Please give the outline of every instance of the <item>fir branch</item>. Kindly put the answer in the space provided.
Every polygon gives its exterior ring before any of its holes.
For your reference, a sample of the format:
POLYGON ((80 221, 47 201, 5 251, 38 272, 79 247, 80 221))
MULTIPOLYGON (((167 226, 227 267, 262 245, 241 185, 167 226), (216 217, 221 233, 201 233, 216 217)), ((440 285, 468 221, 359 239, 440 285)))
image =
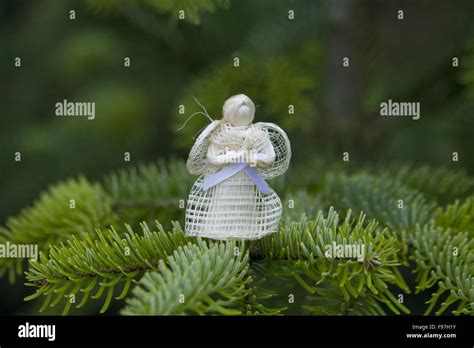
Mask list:
POLYGON ((457 200, 452 204, 445 207, 439 207, 436 211, 434 222, 438 226, 448 229, 448 228, 453 232, 467 232, 470 238, 474 238, 474 196, 471 196, 463 201, 457 200))
MULTIPOLYGON (((92 231, 96 228, 108 226, 116 221, 117 217, 112 211, 112 201, 110 196, 104 191, 100 185, 91 183, 84 176, 77 179, 71 179, 53 186, 41 195, 39 199, 33 206, 23 209, 18 216, 8 219, 6 225, 0 233, 0 243, 8 242, 12 244, 37 244, 39 250, 46 250, 49 246, 85 231, 92 231)), ((21 259, 0 259, 0 277, 8 270, 10 281, 14 281, 16 274, 20 274, 23 268, 21 259)))
POLYGON ((304 288, 312 294, 318 293, 324 287, 338 288, 343 295, 343 299, 346 304, 367 296, 370 291, 380 303, 381 301, 395 313, 408 312, 407 308, 398 302, 388 289, 389 284, 393 284, 409 293, 409 288, 399 274, 393 270, 401 264, 397 259, 396 239, 387 236, 386 230, 377 230, 377 221, 372 221, 365 225, 365 215, 361 213, 357 220, 352 221, 350 210, 341 224, 338 215, 331 207, 326 218, 320 211, 314 220, 307 220, 303 217, 301 221, 294 223, 288 223, 278 232, 259 241, 258 245, 261 255, 276 260, 283 260, 288 262, 277 263, 275 267, 280 267, 275 274, 292 276, 304 288), (326 251, 334 245, 349 246, 359 245, 364 251, 364 259, 338 258, 337 255, 329 256, 326 251))
MULTIPOLYGON (((437 168, 426 165, 420 166, 402 166, 393 171, 392 178, 400 181, 409 188, 419 191, 428 199, 436 202, 442 205, 454 202, 457 199, 465 198, 474 193, 474 179, 468 176, 464 170, 456 169, 450 169, 442 167, 437 168)), ((385 170, 385 173, 390 173, 389 171, 385 170)))
POLYGON ((322 198, 317 195, 313 195, 309 193, 305 190, 298 190, 294 192, 288 192, 282 202, 286 202, 286 206, 284 207, 282 217, 282 221, 288 220, 289 221, 298 220, 303 214, 310 217, 314 217, 321 210, 326 210, 326 205, 322 202, 322 198))
POLYGON ((188 194, 193 182, 194 178, 188 174, 184 162, 176 160, 171 160, 167 161, 158 161, 146 165, 142 164, 117 171, 107 175, 104 179, 104 188, 112 197, 114 202, 113 208, 120 217, 132 225, 142 221, 147 221, 151 222, 155 220, 163 221, 182 220, 184 211, 184 202, 186 202, 188 194))
POLYGON ((141 208, 154 209, 161 208, 172 207, 176 208, 178 206, 179 200, 178 198, 171 198, 169 199, 147 200, 124 200, 117 202, 113 204, 113 210, 119 211, 129 209, 143 209, 141 208))
MULTIPOLYGON (((248 287, 248 292, 246 305, 243 309, 242 314, 257 316, 260 315, 281 315, 286 311, 287 307, 280 307, 270 306, 265 303, 267 300, 277 298, 277 291, 269 289, 263 285, 266 279, 262 278, 256 280, 252 276, 252 283, 248 287)), ((278 292, 283 291, 279 287, 278 292)))
POLYGON ((101 313, 108 308, 115 290, 122 283, 123 288, 118 298, 123 299, 127 294, 131 281, 141 275, 142 272, 159 269, 161 260, 166 260, 170 254, 180 246, 184 245, 194 239, 186 239, 178 224, 172 232, 165 232, 161 225, 157 223, 158 232, 152 232, 146 224, 142 224, 143 235, 136 234, 129 225, 126 233, 122 236, 113 229, 103 232, 97 231, 98 239, 93 239, 90 234, 82 233, 82 240, 75 236, 66 243, 51 247, 49 254, 42 253, 39 261, 30 261, 30 268, 26 273, 27 285, 37 288, 36 292, 24 300, 31 300, 41 296, 46 296, 42 311, 48 306, 53 307, 60 303, 66 303, 62 314, 67 314, 77 295, 83 293, 81 301, 75 306, 79 308, 84 306, 93 290, 97 291, 93 298, 98 299, 103 297, 106 289, 107 295, 101 313))
POLYGON ((365 174, 359 173, 351 176, 342 174, 333 176, 328 174, 326 181, 322 201, 332 202, 339 211, 350 209, 357 213, 363 212, 369 217, 375 219, 388 228, 398 240, 402 253, 407 253, 409 244, 417 224, 426 224, 433 218, 435 205, 425 199, 423 195, 416 191, 405 187, 400 181, 391 179, 386 175, 375 177, 365 174))
POLYGON ((429 306, 424 314, 430 314, 435 308, 438 302, 443 299, 440 306, 436 311, 436 315, 440 315, 450 308, 452 314, 474 314, 474 240, 468 236, 468 232, 459 232, 454 234, 449 230, 431 224, 423 226, 418 226, 414 241, 414 250, 413 258, 416 262, 417 266, 415 270, 417 274, 417 292, 438 286, 436 291, 428 302, 429 306), (450 307, 457 304, 456 308, 450 307))
MULTIPOLYGON (((285 196, 295 201, 294 210, 289 211, 279 232, 255 242, 235 245, 241 256, 246 258, 236 273, 221 275, 221 283, 217 284, 219 273, 208 272, 209 262, 231 252, 226 248, 236 242, 208 244, 198 239, 185 237, 179 225, 175 225, 172 233, 157 224, 158 232, 151 232, 146 224, 142 224, 143 234, 136 234, 129 225, 122 231, 112 230, 84 233, 117 221, 117 216, 134 224, 144 218, 178 216, 184 211, 177 206, 177 199, 185 200, 193 179, 186 172, 183 161, 170 161, 138 166, 113 173, 104 180, 104 187, 81 178, 54 186, 34 205, 8 221, 6 228, 0 227, 0 242, 37 243, 43 251, 39 261, 31 261, 27 273, 28 285, 37 289, 27 300, 44 296, 43 308, 64 304, 64 315, 73 307, 83 307, 91 296, 105 301, 100 312, 105 311, 114 298, 122 299, 127 296, 131 284, 142 276, 142 280, 123 313, 161 314, 208 313, 263 315, 284 313, 286 307, 266 306, 265 299, 277 299, 284 287, 297 283, 310 294, 302 307, 313 314, 368 315, 409 312, 392 294, 393 289, 409 290, 398 268, 410 251, 417 265, 418 292, 437 286, 426 313, 430 313, 441 303, 435 313, 440 314, 449 309, 455 314, 472 314, 474 301, 472 255, 473 197, 434 210, 434 204, 417 191, 406 186, 422 174, 415 175, 409 180, 406 172, 396 175, 389 170, 377 177, 366 173, 327 175, 326 180, 316 183, 317 199, 307 192, 299 191, 285 196), (366 246, 363 263, 353 259, 326 256, 325 248, 333 244, 366 246), (334 202, 339 212, 352 207, 360 216, 353 221, 350 210, 343 220, 332 207, 327 215, 317 210, 334 202), (185 295, 185 303, 153 303, 158 300, 168 299, 179 293, 185 295), (262 285, 266 280, 277 281, 280 292, 266 289, 262 285), (187 281, 199 274, 205 286, 187 281), (380 221, 380 226, 373 220, 366 223, 364 213, 380 221), (69 199, 75 199, 76 209, 69 209, 69 199), (302 213, 307 213, 315 219, 303 217, 293 222, 302 213), (404 208, 397 208, 398 199, 404 199, 404 208), (460 253, 455 259, 452 253, 453 247, 460 253), (52 245, 48 253, 44 253, 48 244, 52 245), (412 239, 414 248, 407 248, 412 239), (191 268, 195 275, 188 276, 191 268), (80 296, 80 301, 70 301, 80 296)), ((467 192, 453 186, 455 182, 450 179, 437 192, 435 186, 427 185, 423 190, 433 197, 451 187, 458 193, 467 192)), ((3 259, 0 271, 21 272, 21 263, 3 259)))
POLYGON ((351 298, 350 302, 344 299, 344 295, 338 287, 325 287, 319 286, 313 295, 309 297, 312 305, 306 305, 303 307, 315 315, 332 315, 336 314, 343 315, 385 315, 387 314, 376 295, 371 292, 367 292, 356 298, 351 298))
POLYGON ((119 170, 108 175, 104 179, 104 188, 113 198, 114 202, 131 201, 153 201, 157 199, 169 198, 186 197, 195 178, 189 175, 186 169, 184 161, 178 160, 173 160, 165 161, 161 160, 148 164, 141 164, 124 169, 119 170))
POLYGON ((251 279, 245 276, 248 269, 248 255, 237 242, 215 243, 208 245, 199 239, 196 244, 189 244, 176 250, 173 255, 168 257, 167 262, 161 261, 158 267, 159 272, 148 272, 141 280, 139 284, 133 291, 134 297, 127 300, 127 306, 122 310, 122 314, 131 315, 203 314, 212 313, 231 315, 240 314, 239 305, 247 295, 248 291, 247 285, 251 279))
MULTIPOLYGON (((169 162, 161 161, 147 165, 140 165, 108 174, 104 180, 104 185, 89 182, 86 178, 70 179, 52 186, 40 198, 33 206, 22 210, 19 215, 8 220, 5 228, 0 228, 0 243, 23 244, 37 244, 40 251, 46 251, 49 245, 54 245, 82 232, 108 227, 119 220, 126 221, 133 226, 144 220, 152 222, 157 218, 164 221, 168 221, 180 218, 184 210, 179 208, 179 200, 186 201, 188 186, 190 187, 192 178, 187 174, 184 162, 171 159, 169 162)), ((8 271, 10 281, 14 282, 16 274, 21 274, 23 270, 23 261, 19 259, 8 259, 2 258, 0 262, 0 277, 8 271)), ((94 234, 90 234, 90 238, 95 238, 94 234)))

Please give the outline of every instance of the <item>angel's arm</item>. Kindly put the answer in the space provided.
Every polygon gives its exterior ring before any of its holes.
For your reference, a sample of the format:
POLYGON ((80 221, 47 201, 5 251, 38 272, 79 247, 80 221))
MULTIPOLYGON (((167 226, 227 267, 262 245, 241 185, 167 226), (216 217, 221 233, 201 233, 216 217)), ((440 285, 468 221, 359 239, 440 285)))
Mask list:
POLYGON ((205 130, 201 133, 193 146, 190 152, 187 162, 187 168, 190 174, 195 175, 201 175, 205 171, 208 164, 207 155, 207 150, 210 143, 209 136, 216 128, 219 125, 220 121, 214 121, 207 126, 205 130))
POLYGON ((256 163, 257 167, 265 167, 272 164, 274 162, 276 154, 273 145, 270 140, 268 133, 266 133, 264 144, 265 144, 263 148, 258 153, 254 154, 253 160, 254 166, 256 163))
POLYGON ((213 165, 218 166, 229 163, 233 163, 237 162, 238 157, 242 155, 240 152, 227 149, 222 146, 219 146, 213 143, 211 143, 208 148, 207 155, 208 162, 213 165))
POLYGON ((267 150, 267 153, 275 153, 265 162, 270 164, 260 167, 259 174, 265 179, 270 179, 282 174, 287 170, 291 157, 291 148, 289 140, 285 132, 278 126, 272 123, 259 122, 255 124, 258 127, 267 131, 269 142, 265 147, 272 146, 272 150, 267 150))
POLYGON ((191 175, 199 175, 203 173, 206 165, 204 156, 200 153, 195 151, 196 152, 191 152, 186 163, 186 167, 188 171, 191 175))

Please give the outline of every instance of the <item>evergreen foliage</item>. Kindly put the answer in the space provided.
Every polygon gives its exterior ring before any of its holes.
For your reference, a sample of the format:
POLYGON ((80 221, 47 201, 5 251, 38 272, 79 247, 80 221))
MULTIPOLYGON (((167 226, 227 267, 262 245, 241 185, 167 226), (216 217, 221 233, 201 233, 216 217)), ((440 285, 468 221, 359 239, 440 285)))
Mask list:
MULTIPOLYGON (((473 209, 472 196, 464 186, 465 180, 445 180, 453 190, 466 198, 441 206, 436 199, 435 186, 425 185, 416 191, 414 183, 409 186, 389 168, 383 173, 376 167, 367 167, 345 174, 338 166, 320 178, 309 192, 299 188, 307 183, 287 184, 284 202, 286 216, 278 232, 257 241, 247 242, 220 242, 197 238, 186 238, 178 222, 160 223, 167 216, 182 216, 183 209, 173 201, 186 195, 187 185, 191 184, 182 161, 172 160, 133 167, 110 174, 100 183, 91 183, 83 178, 66 181, 50 188, 33 207, 24 209, 17 217, 12 217, 0 231, 3 239, 20 243, 37 243, 41 250, 39 261, 31 260, 25 273, 28 285, 36 291, 25 300, 43 299, 40 311, 61 306, 64 315, 74 308, 87 308, 91 298, 102 302, 101 314, 115 301, 123 301, 121 313, 126 315, 189 314, 220 314, 267 315, 284 314, 297 305, 297 313, 343 315, 375 315, 413 313, 400 299, 406 296, 418 296, 424 290, 434 291, 424 310, 426 314, 472 314, 474 301, 473 252, 473 209), (363 260, 328 254, 333 245, 365 245, 363 260), (416 278, 416 288, 410 288, 406 271, 412 270, 416 278), (159 217, 153 230, 148 227, 152 216, 159 217), (288 301, 289 294, 297 294, 298 300, 293 303, 288 301), (294 207, 286 207, 287 199, 294 199, 294 207), (69 199, 76 199, 76 207, 71 209, 69 199), (397 206, 397 199, 404 199, 403 207, 397 206), (456 189, 456 181, 463 187, 456 189)), ((20 272, 19 263, 3 262, 2 271, 20 272)), ((446 171, 446 175, 459 178, 462 173, 446 171)))
MULTIPOLYGON (((295 155, 287 175, 269 182, 283 199, 284 215, 279 233, 253 243, 220 243, 184 237, 181 227, 172 221, 183 221, 184 203, 195 178, 187 174, 183 160, 136 165, 112 173, 94 183, 79 175, 49 188, 32 204, 0 226, 0 245, 23 243, 37 245, 42 257, 27 264, 20 259, 0 258, 0 275, 16 283, 8 295, 15 293, 25 278, 32 291, 30 306, 21 307, 27 312, 41 301, 46 313, 95 313, 95 307, 125 314, 230 314, 260 315, 289 314, 373 315, 413 313, 473 315, 472 239, 474 235, 474 163, 472 138, 474 99, 474 44, 472 26, 473 0, 457 1, 455 9, 445 1, 430 1, 430 7, 407 1, 404 7, 410 18, 423 17, 431 21, 395 21, 392 2, 379 2, 375 9, 369 0, 352 7, 347 1, 201 0, 106 0, 25 2, 10 0, 0 4, 1 48, 7 58, 0 66, 2 81, 7 87, 1 104, 5 114, 0 140, 2 173, 0 210, 4 217, 12 214, 48 182, 80 172, 96 178, 123 163, 122 152, 133 154, 132 161, 186 153, 206 121, 196 116, 178 133, 187 116, 200 109, 194 96, 205 106, 214 120, 221 117, 222 102, 232 94, 246 92, 257 104, 256 121, 277 122, 289 135, 295 155), (57 122, 51 118, 52 105, 66 96, 72 100, 94 100, 101 115, 92 122, 57 122), (422 120, 393 122, 378 118, 381 100, 419 101, 423 106, 422 120), (354 260, 321 258, 326 243, 363 242, 372 248, 362 264, 354 260), (357 165, 375 158, 397 160, 405 164, 357 165), (350 69, 341 69, 341 51, 350 58, 350 69), (341 151, 350 151, 351 163, 340 161, 341 151), (23 66, 12 68, 15 58, 21 58, 23 66), (417 59, 407 59, 407 53, 417 51, 417 59), (23 155, 20 163, 11 159, 15 153, 23 155), (449 43, 439 55, 439 42, 449 43), (72 8, 78 20, 68 20, 72 8), (460 161, 451 161, 455 150, 460 161)), ((10 296, 3 296, 3 305, 9 305, 10 296)))
POLYGON ((140 281, 140 285, 133 290, 134 297, 127 301, 127 306, 123 309, 122 314, 135 315, 198 314, 215 313, 230 315, 240 314, 239 303, 243 301, 248 294, 246 286, 252 279, 245 276, 248 265, 248 254, 243 251, 242 247, 239 248, 235 242, 224 243, 211 243, 209 247, 204 241, 198 240, 196 244, 189 244, 174 251, 172 255, 168 257, 166 262, 161 261, 158 268, 159 272, 148 272, 140 281), (237 305, 236 309, 231 308, 237 305))
MULTIPOLYGON (((93 233, 96 228, 105 227, 114 223, 117 218, 112 209, 112 201, 110 197, 99 184, 91 183, 84 176, 76 179, 71 179, 53 186, 41 195, 38 201, 31 206, 24 209, 18 215, 7 220, 5 229, 0 230, 0 243, 10 242, 12 244, 37 244, 40 250, 47 250, 48 247, 82 232, 89 232, 93 233)), ((0 258, 0 275, 9 269, 9 277, 12 282, 16 275, 21 273, 23 269, 21 259, 0 258)))
POLYGON ((452 309, 452 314, 474 314, 474 242, 465 231, 453 235, 450 229, 445 229, 431 225, 426 225, 422 227, 418 226, 414 246, 415 251, 413 257, 417 264, 416 272, 418 284, 417 291, 429 289, 437 286, 437 291, 432 296, 428 303, 430 304, 425 313, 429 314, 436 308, 437 316, 443 313, 452 305, 456 306, 452 309), (436 307, 442 298, 443 300, 440 305, 436 307))
POLYGON ((161 260, 165 259, 179 246, 185 245, 187 241, 178 226, 173 232, 166 233, 161 226, 157 223, 158 232, 151 232, 147 224, 141 224, 143 234, 134 233, 131 227, 127 225, 127 231, 122 236, 113 229, 108 230, 107 233, 97 232, 97 239, 93 239, 90 234, 83 234, 81 239, 74 236, 67 242, 51 247, 48 254, 42 253, 39 261, 30 260, 30 269, 25 273, 28 280, 27 285, 38 287, 37 291, 25 300, 31 300, 43 294, 46 298, 40 311, 44 310, 48 305, 53 307, 60 303, 66 303, 62 314, 67 314, 71 306, 75 301, 75 296, 82 293, 82 297, 75 307, 79 308, 86 304, 93 290, 97 289, 91 298, 98 299, 103 297, 106 289, 106 296, 101 312, 107 309, 114 295, 114 289, 123 283, 123 288, 116 299, 121 299, 126 296, 132 280, 145 271, 151 271, 159 269, 161 260))

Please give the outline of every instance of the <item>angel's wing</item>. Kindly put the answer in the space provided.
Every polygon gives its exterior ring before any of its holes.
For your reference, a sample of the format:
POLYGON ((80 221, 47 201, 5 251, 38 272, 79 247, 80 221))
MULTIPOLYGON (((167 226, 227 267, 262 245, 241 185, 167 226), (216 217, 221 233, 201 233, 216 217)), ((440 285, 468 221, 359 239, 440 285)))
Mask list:
POLYGON ((265 179, 270 179, 277 176, 281 175, 287 171, 291 157, 291 148, 289 140, 285 132, 279 127, 275 124, 271 123, 260 122, 255 124, 255 126, 266 129, 269 135, 270 141, 273 145, 275 154, 275 158, 274 162, 270 165, 263 168, 259 168, 259 172, 261 176, 265 179))
POLYGON ((200 175, 204 173, 207 167, 208 163, 206 157, 210 141, 209 139, 212 133, 217 127, 221 122, 220 120, 215 120, 208 125, 200 134, 197 139, 192 148, 189 155, 186 166, 190 174, 195 175, 200 175))

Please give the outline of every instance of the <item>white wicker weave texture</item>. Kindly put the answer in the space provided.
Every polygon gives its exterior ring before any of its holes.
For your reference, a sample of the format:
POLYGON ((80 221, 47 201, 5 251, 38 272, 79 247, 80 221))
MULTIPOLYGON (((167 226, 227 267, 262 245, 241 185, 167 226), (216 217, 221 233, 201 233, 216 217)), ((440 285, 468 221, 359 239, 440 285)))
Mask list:
POLYGON ((223 120, 212 122, 199 136, 190 153, 187 165, 188 170, 191 174, 200 176, 192 187, 187 204, 185 222, 185 231, 188 236, 197 236, 223 240, 234 239, 257 239, 277 231, 282 211, 282 206, 279 196, 263 181, 282 174, 287 170, 291 156, 290 144, 287 136, 282 129, 271 123, 252 123, 256 109, 251 99, 242 94, 229 98, 223 106, 223 120))

